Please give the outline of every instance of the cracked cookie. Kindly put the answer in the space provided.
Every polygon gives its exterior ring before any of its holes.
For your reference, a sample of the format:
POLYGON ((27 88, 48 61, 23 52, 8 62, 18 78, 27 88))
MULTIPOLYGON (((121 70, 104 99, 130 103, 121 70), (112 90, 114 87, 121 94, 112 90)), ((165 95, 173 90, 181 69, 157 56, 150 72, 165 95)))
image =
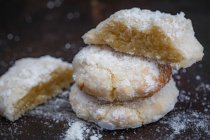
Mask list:
POLYGON ((73 69, 74 73, 73 76, 75 81, 79 88, 85 91, 85 92, 102 100, 109 101, 126 101, 135 99, 140 97, 143 98, 150 96, 161 89, 171 78, 172 70, 170 66, 165 64, 160 64, 154 61, 147 60, 139 57, 121 53, 120 52, 116 52, 110 48, 104 46, 98 47, 92 45, 84 48, 76 55, 73 61, 73 69))
POLYGON ((110 130, 130 128, 134 128, 142 126, 142 125, 157 121, 174 108, 174 106, 177 101, 178 91, 175 85, 175 83, 172 78, 167 84, 158 92, 152 96, 147 98, 141 99, 131 100, 133 101, 117 102, 108 103, 105 101, 101 101, 94 97, 87 94, 83 91, 79 89, 79 87, 75 84, 72 86, 69 99, 71 104, 72 108, 79 118, 93 122, 97 124, 101 127, 110 130))
POLYGON ((55 96, 61 92, 63 88, 67 88, 72 80, 72 65, 59 59, 48 56, 44 56, 39 58, 24 58, 17 61, 4 75, 0 77, 0 115, 5 117, 11 121, 15 121, 20 117, 27 111, 35 107, 40 104, 45 103, 49 99, 55 96))

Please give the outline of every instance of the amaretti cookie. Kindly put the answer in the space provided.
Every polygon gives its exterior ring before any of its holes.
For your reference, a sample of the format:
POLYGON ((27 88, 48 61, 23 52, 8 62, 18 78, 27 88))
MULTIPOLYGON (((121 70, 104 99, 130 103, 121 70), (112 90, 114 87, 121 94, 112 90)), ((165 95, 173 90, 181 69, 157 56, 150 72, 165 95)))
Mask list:
POLYGON ((135 56, 128 55, 118 52, 117 52, 112 49, 105 46, 99 47, 92 45, 84 48, 74 57, 73 63, 73 68, 74 72, 73 76, 75 81, 79 88, 83 90, 88 94, 92 95, 102 100, 109 101, 126 101, 135 99, 141 97, 146 97, 150 96, 161 89, 166 83, 170 80, 172 72, 170 65, 158 64, 157 62, 148 60, 135 56))
POLYGON ((72 65, 59 59, 48 56, 44 56, 39 58, 24 58, 17 61, 5 74, 0 77, 0 115, 5 117, 11 121, 15 121, 28 110, 33 108, 38 105, 44 103, 49 99, 61 92, 63 88, 68 87, 72 79, 72 65))
POLYGON ((177 101, 178 91, 173 80, 169 80, 171 81, 163 87, 159 92, 148 98, 140 99, 124 102, 117 102, 109 103, 101 101, 96 98, 91 96, 80 90, 76 84, 72 86, 70 96, 70 102, 73 110, 74 110, 78 117, 95 123, 99 125, 100 127, 111 130, 129 128, 135 128, 158 120, 174 108, 174 106, 177 101))
POLYGON ((178 68, 191 66, 194 63, 201 60, 203 56, 203 48, 196 38, 194 32, 191 21, 190 19, 186 19, 184 14, 182 11, 180 14, 174 15, 159 12, 159 11, 142 10, 138 8, 131 8, 133 9, 121 10, 110 16, 109 18, 101 22, 96 28, 89 31, 83 36, 84 42, 87 44, 108 45, 115 50, 133 55, 143 56, 144 57, 169 63, 174 66, 178 68))
POLYGON ((96 28, 89 31, 82 37, 87 46, 76 55, 73 61, 73 76, 75 83, 71 89, 69 98, 72 108, 78 117, 97 124, 103 128, 111 130, 119 129, 134 128, 157 121, 173 109, 177 101, 177 97, 179 92, 172 77, 172 70, 189 67, 194 63, 201 60, 203 56, 203 48, 194 35, 194 31, 190 19, 186 19, 182 13, 175 15, 164 13, 158 11, 142 10, 138 8, 131 8, 133 9, 122 10, 115 13, 105 20, 100 23, 96 28))

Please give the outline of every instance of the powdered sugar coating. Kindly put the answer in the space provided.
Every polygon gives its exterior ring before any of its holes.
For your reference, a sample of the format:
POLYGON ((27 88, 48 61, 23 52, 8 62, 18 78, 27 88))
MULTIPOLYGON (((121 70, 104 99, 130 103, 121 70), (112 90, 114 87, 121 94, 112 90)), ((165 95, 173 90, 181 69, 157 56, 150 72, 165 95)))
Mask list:
MULTIPOLYGON (((172 47, 184 58, 180 62, 174 63, 173 61, 172 65, 176 68, 189 67, 194 63, 201 60, 203 56, 203 48, 194 35, 194 31, 192 25, 191 20, 185 18, 185 14, 182 12, 176 15, 173 15, 166 13, 158 11, 153 11, 136 8, 121 10, 117 12, 112 15, 107 19, 103 21, 95 28, 86 33, 83 37, 85 44, 101 44, 101 42, 97 42, 98 38, 97 37, 103 30, 108 25, 114 23, 120 23, 126 26, 127 30, 131 30, 132 28, 142 33, 147 33, 151 29, 155 27, 156 28, 163 33, 166 38, 162 38, 162 40, 169 38, 171 43, 167 45, 172 47)), ((110 45, 108 42, 113 40, 107 40, 104 38, 101 40, 106 40, 106 45, 110 45)), ((114 46, 110 46, 118 51, 120 51, 114 46)), ((147 58, 147 55, 142 54, 147 58)), ((124 34, 123 30, 121 34, 124 34)), ((152 56, 149 58, 153 58, 152 56)), ((114 28, 113 31, 114 33, 114 28)), ((131 52, 126 52, 129 53, 131 52)))
POLYGON ((171 81, 163 88, 159 92, 155 94, 151 97, 143 99, 139 99, 127 102, 118 102, 110 103, 102 102, 93 97, 86 94, 78 88, 76 84, 71 88, 70 98, 70 102, 73 110, 74 110, 78 117, 89 121, 94 122, 103 128, 112 130, 117 129, 134 128, 142 126, 142 125, 157 121, 174 108, 174 106, 177 101, 178 91, 173 80, 169 80, 171 81))
POLYGON ((10 68, 5 74, 0 77, 0 114, 7 117, 11 120, 13 120, 15 110, 16 110, 14 105, 21 99, 25 96, 26 96, 30 89, 36 86, 41 83, 48 82, 51 78, 51 73, 58 69, 72 69, 72 67, 70 63, 64 62, 60 59, 57 59, 50 56, 42 56, 44 57, 36 58, 24 58, 17 61, 16 62, 13 67, 10 68))
MULTIPOLYGON (((141 9, 137 8, 131 8, 133 9, 121 10, 110 16, 110 20, 122 21, 126 24, 128 28, 135 27, 140 31, 144 31, 143 32, 149 29, 154 26, 157 26, 161 28, 166 34, 169 37, 174 41, 176 41, 173 39, 177 38, 182 37, 186 32, 190 34, 194 35, 194 33, 192 25, 191 20, 185 18, 185 14, 182 12, 176 15, 173 15, 158 11, 154 11, 141 9)), ((100 24, 99 27, 101 26, 100 24)))
POLYGON ((153 61, 146 60, 142 58, 129 55, 113 51, 113 50, 107 47, 100 48, 93 46, 89 46, 82 49, 75 57, 73 61, 74 77, 76 83, 88 93, 95 96, 107 101, 111 101, 118 100, 122 101, 129 100, 139 97, 145 97, 152 93, 159 91, 169 80, 171 76, 171 68, 164 65, 160 65, 153 61), (166 68, 161 71, 160 67, 166 68), (160 77, 164 74, 164 78, 160 77))

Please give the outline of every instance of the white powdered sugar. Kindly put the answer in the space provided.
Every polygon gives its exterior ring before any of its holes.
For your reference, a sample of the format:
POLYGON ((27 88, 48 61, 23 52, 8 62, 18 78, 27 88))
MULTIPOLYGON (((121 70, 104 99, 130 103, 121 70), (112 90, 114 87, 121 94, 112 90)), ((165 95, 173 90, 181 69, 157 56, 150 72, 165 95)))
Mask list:
MULTIPOLYGON (((73 76, 75 80, 78 85, 82 85, 83 82, 85 86, 84 89, 86 89, 86 87, 95 94, 102 98, 109 101, 118 100, 122 101, 125 100, 131 100, 132 98, 141 96, 143 97, 148 95, 148 94, 158 90, 160 85, 162 86, 164 82, 159 82, 161 81, 159 77, 164 74, 166 75, 165 77, 169 78, 170 76, 167 71, 163 73, 156 62, 135 56, 128 55, 118 52, 116 52, 111 49, 107 47, 97 47, 93 45, 84 48, 76 55, 73 61, 74 72, 74 76, 73 76), (116 95, 112 97, 112 91, 116 95)), ((165 65, 160 67, 166 67, 165 65)))
POLYGON ((94 130, 90 127, 89 127, 84 123, 80 121, 76 121, 72 123, 69 123, 69 128, 66 132, 65 135, 64 140, 85 140, 89 137, 90 140, 98 140, 103 137, 102 136, 99 132, 94 130))
POLYGON ((170 134, 170 138, 173 138, 184 133, 189 130, 193 130, 194 134, 192 135, 196 134, 195 139, 203 137, 202 136, 202 134, 204 134, 208 136, 210 136, 210 126, 209 122, 210 120, 210 116, 204 114, 196 111, 190 110, 185 111, 176 113, 171 116, 167 118, 162 118, 164 119, 159 122, 162 124, 166 124, 168 128, 172 130, 172 133, 170 134))
MULTIPOLYGON (((77 118, 75 113, 72 112, 71 106, 68 99, 69 91, 65 91, 57 97, 51 100, 45 104, 37 107, 33 110, 28 113, 25 117, 30 117, 35 120, 34 117, 42 121, 38 123, 46 125, 50 129, 56 126, 55 124, 63 125, 61 131, 58 135, 58 139, 71 140, 84 140, 88 139, 92 140, 109 139, 113 137, 112 139, 135 139, 137 134, 138 139, 143 139, 148 138, 146 134, 140 133, 146 129, 151 133, 151 130, 155 130, 151 136, 151 137, 160 136, 156 139, 166 139, 170 140, 177 139, 208 139, 210 136, 210 117, 209 113, 210 107, 209 97, 210 89, 210 85, 202 74, 194 75, 193 79, 196 81, 191 81, 188 79, 186 79, 186 69, 182 69, 179 73, 175 73, 174 77, 176 80, 178 86, 180 82, 181 83, 185 83, 181 80, 186 80, 185 82, 189 85, 194 84, 191 89, 181 88, 179 95, 179 101, 176 106, 174 110, 158 122, 151 125, 147 125, 141 128, 137 129, 128 130, 120 131, 104 131, 92 123, 85 122, 77 118), (46 120, 50 120, 49 122, 46 120)), ((24 118, 17 121, 20 121, 9 124, 6 131, 5 129, 0 129, 0 136, 7 136, 11 138, 16 138, 16 136, 21 136, 26 134, 31 135, 30 131, 28 131, 23 128, 24 124, 32 125, 26 120, 24 118)), ((112 114, 116 117, 122 115, 122 112, 119 110, 112 114)), ((6 124, 0 123, 0 128, 3 126, 6 124)), ((42 131, 48 132, 48 128, 42 131)), ((99 112, 103 112, 103 110, 96 110, 99 112)))
MULTIPOLYGON (((56 90, 51 93, 52 94, 42 96, 43 93, 41 93, 42 97, 39 94, 39 100, 38 102, 38 97, 35 95, 36 100, 31 104, 26 105, 22 106, 24 105, 18 103, 21 102, 25 104, 27 103, 26 98, 28 101, 32 93, 32 92, 36 90, 33 88, 39 87, 37 91, 41 91, 40 87, 41 87, 42 84, 45 84, 49 82, 53 79, 53 75, 52 74, 59 70, 62 72, 66 71, 70 71, 72 68, 71 64, 63 61, 60 59, 55 58, 47 55, 48 56, 43 56, 39 58, 23 58, 19 60, 17 60, 13 66, 4 74, 0 77, 0 114, 10 120, 13 121, 19 118, 27 109, 37 105, 37 103, 42 103, 44 102, 52 96, 58 94, 60 89, 63 88, 64 85, 56 87, 56 90), (18 108, 22 108, 21 110, 18 108)), ((55 74, 57 75, 62 77, 62 75, 60 74, 55 74)), ((67 80, 65 81, 60 81, 63 82, 67 82, 67 80)), ((46 87, 48 89, 49 87, 50 86, 46 87)))
MULTIPOLYGON (((46 119, 52 120, 56 123, 64 122, 66 126, 66 122, 67 124, 67 129, 60 137, 65 140, 84 140, 88 139, 93 140, 98 140, 103 137, 102 136, 101 133, 101 129, 95 126, 96 125, 91 125, 82 121, 78 120, 73 112, 72 113, 71 107, 69 103, 68 97, 69 91, 65 91, 57 97, 51 100, 45 104, 38 107, 30 111, 27 115, 30 116, 46 119)), ((53 126, 54 125, 50 126, 53 127, 53 126)))
MULTIPOLYGON (((193 78, 196 80, 192 81, 191 82, 188 78, 186 81, 189 85, 193 85, 192 90, 180 90, 179 98, 179 101, 174 113, 167 118, 166 117, 161 120, 160 123, 168 126, 165 126, 171 130, 172 130, 170 134, 166 134, 168 135, 168 139, 175 139, 179 138, 183 136, 187 139, 193 138, 196 139, 205 139, 209 137, 210 137, 210 117, 209 113, 210 107, 210 102, 208 102, 210 90, 210 85, 209 83, 205 81, 205 77, 200 72, 199 75, 195 74, 193 78), (189 132, 193 132, 189 135, 185 135, 189 132)), ((183 69, 175 74, 174 77, 177 81, 177 85, 181 86, 181 81, 185 80, 186 76, 186 69, 183 69)), ((203 68, 201 64, 198 64, 199 68, 203 68)))
POLYGON ((69 103, 68 98, 69 91, 65 91, 56 98, 55 98, 51 100, 45 104, 37 107, 29 112, 27 115, 34 116, 34 117, 50 119, 57 122, 62 121, 70 121, 68 120, 72 118, 72 112, 69 111, 71 107, 69 103), (67 109, 65 108, 69 108, 68 111, 63 111, 63 109, 67 109))
POLYGON ((210 84, 202 82, 196 87, 196 91, 204 91, 206 94, 208 92, 209 94, 210 88, 210 84))
POLYGON ((83 136, 84 132, 85 131, 86 131, 85 125, 83 123, 79 122, 74 122, 67 131, 65 136, 64 140, 83 140, 84 138, 84 134, 83 136))
POLYGON ((106 129, 111 130, 130 128, 136 128, 149 123, 156 121, 162 117, 167 113, 173 109, 176 102, 177 101, 178 91, 173 80, 171 80, 162 90, 153 96, 147 99, 136 99, 138 100, 124 102, 104 103, 91 96, 86 94, 85 92, 80 90, 78 86, 75 84, 72 86, 70 96, 70 101, 72 108, 78 116, 84 119, 91 118, 90 122, 91 121, 106 129))
POLYGON ((181 90, 179 95, 178 100, 181 102, 190 102, 190 92, 187 92, 183 90, 181 90))
MULTIPOLYGON (((54 58, 50 56, 42 56, 44 57, 36 58, 24 58, 16 61, 13 67, 10 68, 0 79, 0 86, 5 86, 9 89, 19 88, 19 86, 27 90, 34 86, 38 83, 47 81, 51 78, 49 74, 56 70, 58 68, 69 68, 71 65, 69 63, 65 62, 60 59, 54 58)), ((0 88, 2 90, 5 88, 1 87, 0 88)))
POLYGON ((194 33, 193 29, 192 28, 191 22, 190 20, 185 18, 185 14, 182 12, 176 15, 172 15, 167 13, 165 13, 158 11, 152 11, 143 9, 135 8, 131 8, 133 9, 129 9, 121 10, 112 15, 111 16, 108 20, 107 22, 112 19, 113 20, 122 22, 126 23, 126 25, 128 28, 135 27, 139 30, 142 31, 148 30, 150 28, 154 26, 156 26, 161 27, 162 31, 163 29, 167 35, 168 36, 172 39, 175 37, 179 37, 183 35, 184 33, 189 32, 194 33))

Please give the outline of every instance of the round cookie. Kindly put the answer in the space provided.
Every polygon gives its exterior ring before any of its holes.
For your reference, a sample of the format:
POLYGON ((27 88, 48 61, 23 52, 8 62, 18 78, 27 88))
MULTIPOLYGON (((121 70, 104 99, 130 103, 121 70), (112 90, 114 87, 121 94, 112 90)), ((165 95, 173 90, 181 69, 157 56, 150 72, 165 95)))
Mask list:
POLYGON ((170 80, 172 72, 170 65, 158 64, 157 62, 144 59, 139 57, 121 53, 120 52, 116 52, 111 49, 107 47, 101 47, 89 46, 82 49, 75 57, 73 61, 73 68, 74 72, 73 76, 76 83, 79 87, 87 93, 98 98, 102 100, 109 101, 126 101, 131 100, 142 97, 147 97, 157 92, 170 80))
POLYGON ((70 103, 73 109, 78 117, 95 123, 99 125, 100 127, 111 130, 120 129, 130 128, 134 128, 142 126, 142 125, 157 121, 165 115, 174 108, 174 106, 177 101, 178 91, 173 80, 173 78, 170 82, 157 93, 152 96, 147 98, 124 102, 118 102, 108 103, 104 101, 101 101, 96 98, 86 94, 78 88, 76 84, 72 85, 70 96, 70 103))

